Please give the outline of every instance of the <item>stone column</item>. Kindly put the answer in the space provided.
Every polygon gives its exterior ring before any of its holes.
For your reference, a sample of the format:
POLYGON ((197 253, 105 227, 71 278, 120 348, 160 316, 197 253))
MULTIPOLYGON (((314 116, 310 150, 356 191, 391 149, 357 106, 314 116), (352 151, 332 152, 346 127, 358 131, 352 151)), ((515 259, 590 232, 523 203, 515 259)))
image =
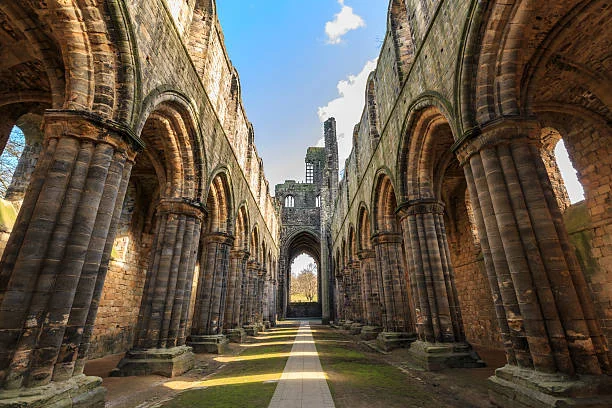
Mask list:
POLYGON ((227 342, 227 338, 222 333, 227 291, 227 281, 228 277, 230 252, 234 241, 234 237, 225 233, 211 233, 203 238, 203 251, 201 265, 201 272, 198 279, 198 286, 189 344, 196 353, 222 353, 227 342))
POLYGON ((117 223, 136 151, 142 147, 141 143, 127 128, 87 112, 50 110, 45 113, 43 149, 0 264, 0 388, 10 390, 16 404, 47 406, 52 397, 54 404, 70 404, 78 400, 92 407, 104 407, 104 392, 99 378, 82 376, 81 368, 102 289, 117 223))
POLYGON ((464 168, 500 328, 502 332, 508 363, 491 378, 492 389, 490 394, 494 403, 501 406, 517 406, 515 400, 525 400, 520 406, 542 406, 580 405, 590 401, 591 406, 611 406, 612 384, 609 361, 606 344, 596 318, 584 277, 570 245, 558 205, 540 154, 540 129, 535 122, 503 120, 490 125, 481 131, 467 134, 458 146, 457 155, 464 168), (597 405, 590 399, 599 393, 597 405))
POLYGON ((196 262, 203 215, 203 210, 200 205, 183 199, 162 199, 157 208, 155 226, 156 230, 140 308, 135 340, 133 347, 119 363, 117 369, 112 372, 113 376, 147 375, 156 374, 171 377, 179 375, 193 367, 194 359, 191 347, 185 345, 185 333, 188 317, 193 277, 196 262))
POLYGON ((267 271, 263 266, 257 271, 256 290, 255 308, 256 312, 256 321, 258 324, 260 330, 265 330, 265 325, 263 324, 264 316, 263 318, 264 304, 264 293, 267 271))
POLYGON ((276 327, 277 315, 277 308, 276 304, 277 294, 277 282, 274 278, 269 281, 270 284, 269 287, 270 294, 269 292, 269 320, 272 327, 276 327))
POLYGON ((379 282, 381 282, 381 295, 383 307, 383 331, 377 338, 380 346, 387 350, 399 347, 405 347, 415 340, 414 327, 410 314, 407 282, 403 266, 401 245, 402 239, 400 233, 390 232, 384 232, 373 235, 373 246, 376 253, 376 266, 379 282))
POLYGON ((342 269, 335 270, 335 283, 336 305, 336 314, 338 322, 337 323, 344 321, 346 319, 345 312, 345 294, 342 269))
POLYGON ((363 293, 363 288, 360 270, 360 264, 359 260, 355 259, 349 263, 349 267, 351 271, 353 295, 354 313, 354 320, 355 320, 363 324, 364 320, 364 309, 362 291, 363 293))
POLYGON ((362 285, 362 294, 364 302, 364 313, 365 325, 361 331, 361 337, 365 340, 374 340, 382 330, 381 324, 382 322, 382 310, 380 302, 380 292, 375 263, 376 259, 375 251, 371 250, 363 250, 358 253, 360 270, 362 285))
POLYGON ((246 298, 245 302, 246 306, 244 320, 245 325, 244 327, 248 335, 256 336, 258 332, 256 325, 256 317, 255 302, 257 286, 257 274, 260 266, 258 262, 254 260, 250 260, 247 265, 247 279, 246 298))
POLYGON ((411 353, 421 365, 430 370, 437 370, 448 367, 480 367, 485 365, 471 349, 465 338, 459 303, 454 281, 454 275, 444 221, 444 204, 434 199, 424 199, 407 202, 399 207, 404 238, 407 265, 411 291, 415 306, 416 327, 419 340, 411 345, 411 353))
POLYGON ((342 278, 341 282, 342 289, 344 296, 343 306, 344 310, 344 315, 345 321, 353 322, 354 318, 354 303, 353 289, 351 269, 348 264, 343 267, 342 272, 342 278))
POLYGON ((230 269, 228 283, 228 291, 226 299, 226 309, 224 323, 224 329, 230 341, 240 343, 245 340, 246 333, 242 326, 241 310, 242 306, 242 300, 244 293, 244 289, 249 252, 245 250, 233 250, 230 257, 230 269))

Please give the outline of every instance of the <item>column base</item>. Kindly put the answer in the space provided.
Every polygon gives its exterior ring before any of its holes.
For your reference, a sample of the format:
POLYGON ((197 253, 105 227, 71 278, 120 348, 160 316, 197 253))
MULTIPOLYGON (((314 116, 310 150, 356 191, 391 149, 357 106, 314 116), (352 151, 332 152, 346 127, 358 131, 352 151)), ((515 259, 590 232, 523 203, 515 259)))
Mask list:
POLYGON ((241 344, 242 343, 246 340, 246 335, 247 337, 246 331, 242 328, 237 328, 233 329, 228 329, 225 333, 229 341, 228 342, 241 344))
POLYGON ((342 329, 347 331, 351 329, 351 326, 354 322, 350 320, 345 320, 342 324, 342 329))
POLYGON ((384 332, 379 333, 376 339, 377 345, 383 350, 388 352, 394 349, 401 348, 408 348, 417 338, 416 334, 412 333, 402 332, 386 332, 382 331, 384 332))
POLYGON ((375 340, 379 334, 380 333, 382 332, 382 328, 378 326, 364 326, 361 328, 361 332, 360 336, 362 340, 367 341, 375 340))
POLYGON ((185 346, 178 347, 163 349, 150 349, 140 350, 136 349, 128 351, 125 356, 119 363, 117 367, 109 375, 113 377, 138 376, 150 375, 155 374, 171 378, 180 375, 194 367, 194 356, 191 347, 185 346))
POLYGON ((419 366, 430 371, 436 371, 448 368, 477 368, 486 366, 486 365, 468 343, 432 343, 420 341, 416 341, 410 345, 409 352, 415 363, 419 366))
POLYGON ((203 353, 218 354, 222 354, 226 351, 227 345, 229 342, 226 336, 222 334, 216 335, 194 335, 190 336, 190 340, 187 344, 192 347, 194 352, 198 354, 203 353))
POLYGON ((265 332, 266 328, 264 323, 262 322, 260 322, 256 324, 258 329, 258 332, 265 332))
POLYGON ((612 377, 605 375, 595 376, 581 375, 574 378, 560 374, 547 374, 508 365, 496 370, 495 375, 489 378, 489 394, 491 402, 494 406, 506 408, 541 408, 560 407, 606 408, 612 406, 612 377))
POLYGON ((259 332, 258 327, 257 325, 253 324, 245 326, 243 326, 243 327, 246 332, 248 336, 253 336, 253 337, 257 336, 259 332))
POLYGON ((353 323, 350 327, 350 334, 353 335, 358 335, 361 333, 363 325, 362 323, 353 323))
POLYGON ((0 407, 5 408, 35 408, 50 407, 93 408, 103 408, 105 404, 105 399, 106 389, 101 386, 102 379, 99 377, 79 375, 64 381, 52 382, 46 385, 32 388, 21 388, 13 390, 0 390, 0 407))

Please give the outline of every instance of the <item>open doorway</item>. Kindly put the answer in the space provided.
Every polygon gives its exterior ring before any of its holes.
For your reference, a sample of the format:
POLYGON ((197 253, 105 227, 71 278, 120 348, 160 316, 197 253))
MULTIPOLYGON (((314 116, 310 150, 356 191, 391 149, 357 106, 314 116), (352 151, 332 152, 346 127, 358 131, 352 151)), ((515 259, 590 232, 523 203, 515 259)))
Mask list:
POLYGON ((291 268, 290 297, 290 303, 317 303, 319 298, 318 293, 318 268, 315 260, 308 254, 302 253, 296 257, 292 263, 291 268))

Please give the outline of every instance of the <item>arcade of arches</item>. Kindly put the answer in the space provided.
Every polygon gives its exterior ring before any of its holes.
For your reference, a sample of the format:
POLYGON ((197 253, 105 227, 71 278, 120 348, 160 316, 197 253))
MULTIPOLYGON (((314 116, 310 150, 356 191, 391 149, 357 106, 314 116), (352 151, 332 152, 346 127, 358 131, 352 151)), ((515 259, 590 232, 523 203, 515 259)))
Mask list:
POLYGON ((0 406, 104 406, 105 392, 101 378, 83 374, 88 360, 122 353, 112 376, 179 375, 193 368, 196 354, 223 353, 234 343, 248 342, 288 315, 291 261, 302 252, 311 255, 318 266, 320 318, 378 350, 407 349, 407 358, 425 370, 483 367, 477 349, 503 352, 506 360, 488 380, 490 403, 502 407, 612 407, 612 85, 611 30, 612 7, 606 0, 389 0, 387 29, 376 68, 367 79, 363 111, 340 182, 335 119, 324 123, 325 146, 307 149, 306 183, 284 182, 273 197, 242 101, 240 78, 226 51, 214 0, 0 1, 0 148, 4 149, 17 126, 25 140, 0 206, 0 406), (571 204, 552 150, 562 139, 584 190, 584 201, 571 204))

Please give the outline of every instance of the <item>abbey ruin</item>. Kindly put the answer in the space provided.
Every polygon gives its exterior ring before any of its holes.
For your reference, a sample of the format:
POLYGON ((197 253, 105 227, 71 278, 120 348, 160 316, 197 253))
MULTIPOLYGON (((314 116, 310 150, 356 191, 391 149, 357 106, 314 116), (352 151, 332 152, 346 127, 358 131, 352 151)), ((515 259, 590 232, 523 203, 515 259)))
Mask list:
POLYGON ((227 54, 214 0, 0 0, 0 145, 4 148, 15 125, 23 131, 26 143, 0 207, 0 407, 104 407, 106 382, 86 370, 90 361, 112 355, 122 355, 108 376, 131 377, 155 374, 171 378, 191 370, 201 354, 219 354, 270 329, 288 317, 290 268, 295 257, 304 251, 316 260, 319 277, 319 306, 322 321, 387 354, 405 350, 414 365, 426 371, 489 366, 488 397, 494 407, 611 407, 612 403, 612 115, 611 5, 606 0, 389 0, 386 32, 377 65, 368 78, 361 121, 355 125, 349 159, 339 164, 335 119, 324 122, 324 146, 305 151, 306 182, 278 184, 273 198, 256 145, 256 136, 242 103, 240 77, 227 54), (585 201, 571 205, 552 150, 563 139, 585 192, 585 201), (506 363, 495 367, 480 357, 480 348, 504 354, 506 363))

